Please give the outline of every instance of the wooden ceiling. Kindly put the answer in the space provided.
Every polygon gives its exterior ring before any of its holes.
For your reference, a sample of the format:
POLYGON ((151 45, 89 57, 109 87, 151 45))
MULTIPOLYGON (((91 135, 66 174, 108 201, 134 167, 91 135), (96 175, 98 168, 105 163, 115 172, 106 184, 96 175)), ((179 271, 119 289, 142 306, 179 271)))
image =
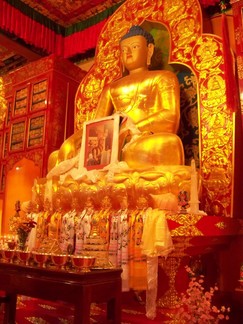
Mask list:
MULTIPOLYGON (((46 17, 63 28, 67 28, 88 19, 121 2, 121 0, 37 0, 18 0, 19 5, 23 4, 23 6, 27 5, 29 9, 46 17)), ((5 74, 27 63, 40 58, 46 55, 46 53, 27 44, 21 39, 20 39, 15 35, 9 34, 0 29, 0 76, 5 74)))

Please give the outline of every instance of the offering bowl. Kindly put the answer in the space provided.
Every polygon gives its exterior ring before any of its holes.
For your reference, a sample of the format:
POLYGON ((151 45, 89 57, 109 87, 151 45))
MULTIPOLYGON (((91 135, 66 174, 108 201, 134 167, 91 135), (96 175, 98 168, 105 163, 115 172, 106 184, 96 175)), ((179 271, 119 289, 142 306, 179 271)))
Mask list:
POLYGON ((13 262, 13 259, 15 255, 15 250, 5 249, 7 250, 2 250, 2 255, 3 259, 11 263, 13 262))
POLYGON ((7 242, 8 247, 10 250, 14 250, 16 246, 16 242, 14 241, 11 241, 7 242))
POLYGON ((31 252, 29 251, 25 251, 17 250, 16 253, 17 257, 19 261, 20 262, 26 264, 24 265, 28 265, 28 262, 31 256, 31 252))
POLYGON ((44 268, 45 266, 46 261, 48 260, 49 254, 47 253, 32 252, 33 257, 35 262, 38 263, 39 266, 44 268))
POLYGON ((72 255, 71 258, 73 266, 79 271, 84 272, 89 272, 91 267, 93 267, 95 263, 96 258, 91 256, 77 255, 72 255))
POLYGON ((68 259, 68 255, 64 254, 52 254, 51 257, 52 262, 57 266, 59 270, 64 269, 64 267, 68 259))
POLYGON ((0 259, 4 259, 3 252, 3 248, 1 248, 0 251, 0 259))

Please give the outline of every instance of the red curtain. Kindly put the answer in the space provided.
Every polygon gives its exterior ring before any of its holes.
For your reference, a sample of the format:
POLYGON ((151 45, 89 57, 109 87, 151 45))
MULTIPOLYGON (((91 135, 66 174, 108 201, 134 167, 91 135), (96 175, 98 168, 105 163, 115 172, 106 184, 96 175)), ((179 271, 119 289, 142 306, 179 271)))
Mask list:
POLYGON ((22 39, 27 43, 35 46, 35 47, 44 49, 48 54, 55 53, 61 56, 63 53, 63 39, 62 35, 55 34, 55 32, 26 16, 18 10, 10 5, 4 1, 0 1, 0 28, 8 32, 12 33, 18 37, 22 39))
POLYGON ((96 47, 97 39, 107 19, 104 20, 84 30, 65 37, 64 36, 37 22, 24 14, 6 2, 4 1, 0 1, 0 28, 17 36, 25 41, 26 43, 42 49, 48 54, 54 53, 61 56, 68 58, 80 53, 84 53, 88 50, 96 47))
POLYGON ((100 33, 107 20, 108 19, 106 19, 84 30, 73 34, 64 38, 64 57, 67 58, 80 53, 83 53, 88 50, 96 47, 97 41, 100 33))

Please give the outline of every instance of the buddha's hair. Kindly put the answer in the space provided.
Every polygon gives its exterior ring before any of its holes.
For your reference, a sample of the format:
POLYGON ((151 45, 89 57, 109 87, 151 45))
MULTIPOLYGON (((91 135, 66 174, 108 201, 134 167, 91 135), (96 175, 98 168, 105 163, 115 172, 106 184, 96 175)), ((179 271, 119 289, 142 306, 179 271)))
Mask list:
POLYGON ((130 38, 130 37, 140 35, 144 37, 147 41, 147 45, 151 43, 154 44, 155 44, 153 36, 148 32, 142 28, 142 27, 138 25, 135 25, 131 27, 127 33, 123 36, 122 37, 120 41, 121 41, 125 39, 130 38))

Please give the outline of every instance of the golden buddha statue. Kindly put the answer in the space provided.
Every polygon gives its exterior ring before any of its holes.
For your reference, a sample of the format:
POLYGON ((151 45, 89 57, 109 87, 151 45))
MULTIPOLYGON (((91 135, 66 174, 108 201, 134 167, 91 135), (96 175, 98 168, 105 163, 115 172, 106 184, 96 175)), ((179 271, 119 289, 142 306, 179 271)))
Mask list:
POLYGON ((180 96, 179 83, 175 74, 169 71, 161 70, 151 71, 148 69, 154 50, 154 40, 151 34, 147 32, 139 26, 133 26, 126 35, 123 36, 120 42, 120 46, 123 65, 129 74, 105 87, 101 95, 97 109, 96 118, 108 116, 115 112, 120 112, 129 117, 141 133, 139 137, 127 146, 122 155, 122 159, 133 169, 144 167, 162 165, 180 165, 184 163, 184 158, 183 147, 180 139, 176 134, 179 126, 180 116, 180 96))
MULTIPOLYGON (((132 26, 128 33, 121 38, 120 45, 122 61, 124 68, 129 74, 113 82, 103 89, 96 111, 95 119, 105 117, 117 112, 131 120, 140 135, 133 138, 123 151, 122 156, 122 160, 126 162, 131 169, 138 169, 164 165, 180 165, 184 164, 184 153, 182 143, 180 139, 176 134, 179 126, 180 116, 180 96, 179 83, 175 74, 166 70, 149 71, 149 67, 150 61, 154 51, 154 40, 151 34, 146 31, 139 26, 132 26)), ((81 143, 82 133, 79 131, 65 141, 58 152, 54 152, 50 155, 49 162, 49 167, 57 170, 50 175, 58 175, 66 173, 77 165, 77 158, 81 143)), ((126 130, 127 138, 131 130, 127 129, 126 122, 122 123, 126 130)))

